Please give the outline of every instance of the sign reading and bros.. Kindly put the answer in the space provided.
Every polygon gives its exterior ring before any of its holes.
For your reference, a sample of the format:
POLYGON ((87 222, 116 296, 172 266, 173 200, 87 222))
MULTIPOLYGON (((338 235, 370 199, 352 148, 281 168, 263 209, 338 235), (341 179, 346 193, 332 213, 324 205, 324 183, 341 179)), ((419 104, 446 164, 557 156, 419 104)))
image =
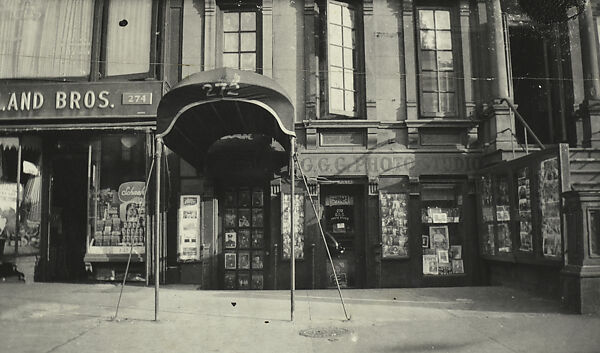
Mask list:
POLYGON ((0 86, 0 120, 10 120, 22 118, 35 119, 80 118, 92 118, 109 116, 116 117, 155 117, 159 99, 161 94, 162 82, 147 82, 93 83, 88 82, 82 83, 78 82, 39 84, 14 83, 0 86))

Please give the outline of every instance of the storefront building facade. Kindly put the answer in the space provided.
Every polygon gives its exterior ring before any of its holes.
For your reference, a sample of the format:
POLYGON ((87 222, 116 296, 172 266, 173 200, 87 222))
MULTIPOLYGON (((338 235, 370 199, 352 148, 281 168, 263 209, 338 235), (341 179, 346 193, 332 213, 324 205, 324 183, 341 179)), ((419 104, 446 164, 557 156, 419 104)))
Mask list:
MULTIPOLYGON (((253 1, 197 0, 143 1, 88 1, 76 8, 82 22, 65 29, 81 38, 52 47, 5 44, 9 62, 3 63, 0 119, 6 140, 5 154, 29 150, 30 140, 40 144, 41 163, 31 156, 23 159, 39 167, 41 179, 40 253, 50 258, 52 240, 50 223, 57 179, 71 185, 66 175, 54 177, 52 169, 71 175, 53 156, 69 155, 58 151, 76 136, 81 167, 79 174, 88 181, 79 203, 87 208, 78 232, 87 234, 76 255, 96 276, 103 263, 129 256, 125 245, 133 243, 147 281, 152 272, 147 258, 153 220, 138 194, 147 188, 155 137, 165 138, 165 179, 161 202, 164 215, 160 271, 163 282, 196 283, 207 289, 277 289, 289 287, 290 248, 289 233, 290 170, 288 136, 296 137, 296 245, 298 288, 327 288, 334 283, 324 244, 331 248, 341 284, 354 288, 475 285, 552 279, 555 294, 561 291, 561 272, 567 264, 562 248, 557 262, 542 261, 546 253, 536 248, 536 257, 512 256, 527 247, 528 237, 520 238, 518 206, 513 203, 495 204, 494 237, 512 239, 509 255, 496 239, 493 252, 485 248, 490 240, 482 236, 482 180, 497 172, 486 168, 559 143, 568 144, 572 161, 597 158, 597 106, 598 48, 595 1, 575 9, 575 18, 548 27, 517 0, 396 1, 274 0, 253 1), (127 204, 137 204, 139 222, 127 220, 127 204), (504 207, 509 206, 509 235, 503 234, 504 207), (530 125, 539 141, 523 131, 519 116, 530 125), (271 96, 290 104, 281 114, 271 96), (258 94, 260 87, 275 87, 272 96, 258 94), (71 48, 46 60, 38 52, 57 52, 71 48), (189 125, 177 125, 180 117, 190 120, 189 125), (182 133, 178 138, 169 138, 168 131, 182 133)), ((48 6, 33 2, 28 9, 10 4, 1 16, 12 19, 0 35, 34 43, 34 31, 53 25, 45 18, 67 15, 68 1, 50 1, 48 6), (34 23, 30 33, 17 30, 34 23)), ((594 190, 593 167, 575 176, 564 162, 570 182, 561 188, 594 190)), ((559 238, 566 239, 563 222, 559 238)))

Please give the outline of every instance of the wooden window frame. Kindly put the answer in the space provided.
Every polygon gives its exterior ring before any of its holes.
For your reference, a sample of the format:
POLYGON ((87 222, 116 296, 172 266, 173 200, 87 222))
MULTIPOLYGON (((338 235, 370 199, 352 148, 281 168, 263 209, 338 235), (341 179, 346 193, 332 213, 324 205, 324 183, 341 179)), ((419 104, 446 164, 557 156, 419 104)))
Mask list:
POLYGON ((323 73, 320 77, 320 97, 321 101, 320 110, 320 119, 358 119, 365 114, 365 82, 364 67, 365 63, 364 56, 364 30, 362 2, 349 0, 320 0, 318 3, 320 14, 321 37, 319 43, 319 70, 323 73), (354 66, 354 78, 355 106, 354 111, 336 110, 331 109, 330 104, 330 81, 329 46, 329 36, 328 29, 329 23, 327 11, 329 3, 339 4, 351 8, 354 12, 355 24, 354 29, 355 45, 353 54, 354 66))
POLYGON ((262 13, 260 7, 263 1, 248 1, 241 5, 237 2, 232 0, 223 0, 217 2, 218 9, 217 18, 216 61, 216 67, 223 67, 224 41, 224 37, 223 14, 227 12, 254 12, 256 16, 256 44, 256 68, 254 72, 261 74, 263 73, 263 32, 262 13))
MULTIPOLYGON (((461 65, 462 61, 460 39, 460 26, 458 13, 456 7, 451 5, 447 6, 441 5, 430 4, 426 2, 425 4, 417 4, 414 11, 415 31, 415 48, 417 60, 417 72, 418 96, 419 102, 418 106, 419 112, 419 117, 427 119, 436 118, 457 118, 461 115, 460 103, 463 99, 462 86, 460 78, 462 74, 461 65), (452 71, 445 71, 450 72, 454 75, 454 98, 452 102, 454 110, 453 112, 424 112, 422 107, 424 94, 422 78, 423 70, 423 51, 421 48, 421 38, 420 36, 421 28, 419 12, 422 10, 443 11, 448 11, 450 18, 450 31, 452 48, 450 51, 452 55, 452 71)), ((438 78, 438 90, 434 93, 438 94, 451 91, 439 91, 439 80, 438 78)), ((437 59, 437 47, 434 51, 437 59)), ((428 71, 431 72, 441 72, 439 71, 428 71)), ((438 99, 438 109, 440 104, 438 99)))

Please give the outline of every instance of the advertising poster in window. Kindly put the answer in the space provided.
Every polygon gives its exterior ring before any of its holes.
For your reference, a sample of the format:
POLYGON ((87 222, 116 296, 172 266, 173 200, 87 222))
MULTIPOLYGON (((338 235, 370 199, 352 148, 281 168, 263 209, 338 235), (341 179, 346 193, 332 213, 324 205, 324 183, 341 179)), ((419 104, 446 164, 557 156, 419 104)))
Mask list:
POLYGON ((404 258, 409 256, 409 252, 407 210, 407 205, 408 195, 405 193, 379 193, 380 207, 381 226, 382 242, 382 258, 404 258))
POLYGON ((201 227, 200 223, 201 217, 200 195, 180 195, 180 201, 178 235, 179 240, 178 245, 178 261, 200 261, 200 231, 201 227))
POLYGON ((0 240, 3 240, 4 248, 4 254, 11 254, 15 252, 15 247, 17 239, 16 230, 16 219, 17 197, 17 183, 5 183, 0 185, 0 240))
POLYGON ((531 209, 530 187, 529 172, 529 168, 525 167, 517 171, 518 204, 519 222, 519 237, 520 241, 519 250, 522 251, 529 252, 533 251, 533 243, 531 209))
MULTIPOLYGON (((295 259, 304 259, 304 194, 296 194, 294 202, 295 234, 295 259)), ((281 206, 282 214, 281 224, 282 230, 282 253, 283 259, 291 259, 291 220, 290 213, 291 195, 289 194, 282 193, 282 208, 281 206)))
POLYGON ((552 158, 540 162, 539 179, 539 186, 540 206, 542 223, 541 227, 542 233, 542 244, 544 256, 556 257, 562 255, 562 246, 560 216, 560 190, 558 162, 558 158, 552 158))

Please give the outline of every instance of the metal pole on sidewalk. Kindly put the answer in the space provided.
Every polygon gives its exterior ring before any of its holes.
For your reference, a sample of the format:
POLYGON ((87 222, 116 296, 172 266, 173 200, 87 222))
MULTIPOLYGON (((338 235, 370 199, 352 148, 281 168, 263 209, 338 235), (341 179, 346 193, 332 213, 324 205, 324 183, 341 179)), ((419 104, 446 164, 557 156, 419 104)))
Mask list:
POLYGON ((154 249, 154 269, 155 291, 155 316, 154 320, 158 322, 159 302, 159 280, 160 250, 161 216, 160 212, 161 178, 161 158, 163 146, 162 138, 158 137, 157 136, 156 141, 155 161, 156 181, 155 214, 155 226, 154 249))
POLYGON ((291 227, 290 231, 291 243, 290 269, 291 285, 291 291, 290 295, 291 303, 291 321, 295 320, 294 319, 295 301, 294 302, 295 280, 295 223, 294 219, 295 199, 295 166, 294 162, 295 150, 295 137, 291 137, 290 160, 290 176, 291 184, 290 211, 290 221, 291 227))

